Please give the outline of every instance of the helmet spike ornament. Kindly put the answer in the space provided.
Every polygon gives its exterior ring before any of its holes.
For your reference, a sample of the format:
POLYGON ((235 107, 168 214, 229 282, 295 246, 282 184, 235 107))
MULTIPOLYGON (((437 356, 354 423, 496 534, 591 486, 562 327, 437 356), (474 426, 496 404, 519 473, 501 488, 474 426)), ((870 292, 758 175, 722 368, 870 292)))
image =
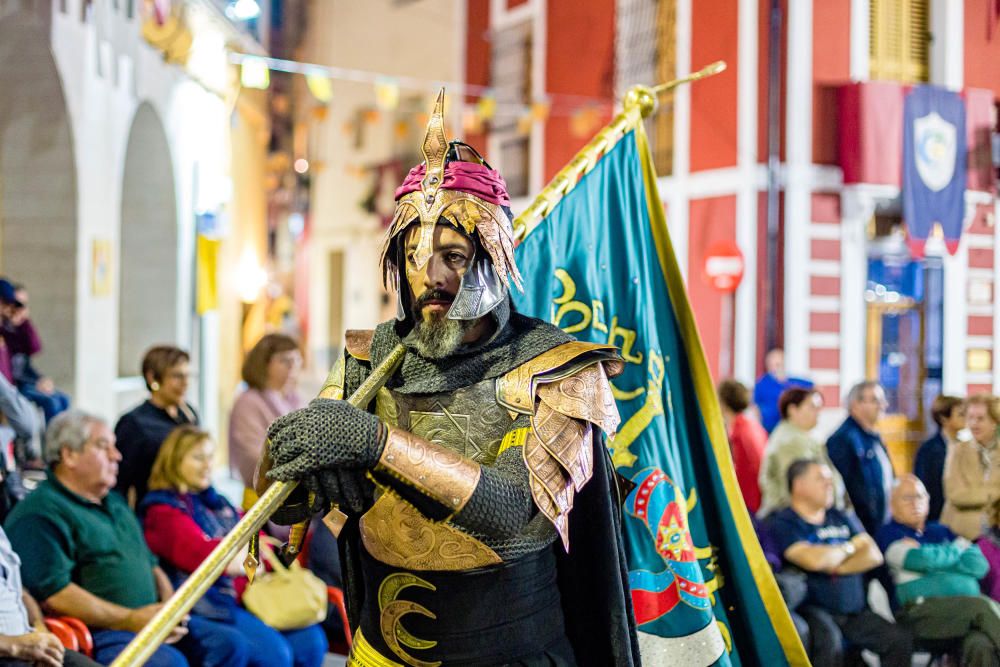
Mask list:
POLYGON ((445 89, 441 88, 437 97, 433 112, 430 117, 422 146, 422 150, 426 167, 426 173, 422 183, 422 189, 426 198, 432 203, 443 179, 446 160, 449 145, 445 131, 444 118, 444 105, 445 89))
MULTIPOLYGON (((512 280, 519 290, 523 291, 521 275, 514 261, 514 236, 510 215, 503 209, 510 204, 503 178, 482 161, 477 162, 454 159, 465 152, 457 149, 452 160, 447 160, 451 146, 445 133, 444 112, 444 88, 437 96, 421 148, 425 162, 412 169, 396 193, 396 209, 381 248, 381 262, 384 284, 406 289, 400 274, 403 270, 401 253, 394 252, 400 237, 412 224, 419 224, 420 230, 417 246, 413 253, 412 263, 421 270, 433 255, 434 228, 438 224, 450 224, 479 241, 488 256, 474 261, 488 261, 488 271, 481 267, 468 271, 458 298, 448 316, 454 319, 470 319, 482 316, 506 298, 508 280, 512 280), (471 284, 475 280, 485 280, 489 283, 471 284)), ((405 308, 400 307, 400 319, 405 318, 405 308)))

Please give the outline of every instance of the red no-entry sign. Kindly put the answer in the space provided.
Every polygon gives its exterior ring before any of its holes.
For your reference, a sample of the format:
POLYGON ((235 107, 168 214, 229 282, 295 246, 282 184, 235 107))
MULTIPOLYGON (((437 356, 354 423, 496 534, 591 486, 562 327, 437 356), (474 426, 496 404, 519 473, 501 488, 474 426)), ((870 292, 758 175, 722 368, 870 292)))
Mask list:
POLYGON ((742 280, 745 265, 743 255, 736 243, 730 240, 721 240, 713 243, 706 252, 704 260, 704 272, 710 284, 716 289, 725 293, 734 293, 742 280))

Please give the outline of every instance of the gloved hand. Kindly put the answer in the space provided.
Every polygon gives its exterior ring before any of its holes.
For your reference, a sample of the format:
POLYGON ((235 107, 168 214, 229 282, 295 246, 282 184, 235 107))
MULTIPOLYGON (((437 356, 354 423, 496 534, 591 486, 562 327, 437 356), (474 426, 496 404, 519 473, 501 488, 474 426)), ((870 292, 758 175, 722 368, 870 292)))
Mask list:
POLYGON ((385 430, 376 416, 354 407, 345 401, 319 398, 312 401, 306 408, 292 412, 274 421, 268 432, 269 450, 272 466, 267 475, 270 479, 281 481, 302 480, 323 471, 338 469, 368 469, 374 467, 382 453, 385 430))
POLYGON ((301 485, 295 489, 290 497, 271 515, 270 520, 280 525, 292 525, 310 519, 317 514, 325 514, 333 504, 346 513, 360 515, 370 507, 374 499, 374 485, 361 470, 347 469, 325 469, 306 475, 300 479, 301 485))

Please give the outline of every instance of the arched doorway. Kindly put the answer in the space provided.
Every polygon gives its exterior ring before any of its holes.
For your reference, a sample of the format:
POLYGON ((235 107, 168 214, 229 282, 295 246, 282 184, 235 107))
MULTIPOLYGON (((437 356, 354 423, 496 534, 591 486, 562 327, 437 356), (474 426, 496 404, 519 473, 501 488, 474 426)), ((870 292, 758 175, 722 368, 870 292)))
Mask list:
POLYGON ((119 346, 118 373, 120 377, 140 375, 141 355, 151 345, 177 341, 178 228, 174 175, 167 138, 160 118, 148 103, 143 103, 137 108, 128 139, 123 178, 120 245, 119 346))
POLYGON ((61 81, 49 44, 47 12, 37 13, 22 9, 2 16, 0 25, 0 97, 0 272, 14 282, 23 283, 29 291, 31 314, 45 346, 36 365, 65 391, 73 392, 75 378, 78 268, 77 183, 71 126, 61 81))

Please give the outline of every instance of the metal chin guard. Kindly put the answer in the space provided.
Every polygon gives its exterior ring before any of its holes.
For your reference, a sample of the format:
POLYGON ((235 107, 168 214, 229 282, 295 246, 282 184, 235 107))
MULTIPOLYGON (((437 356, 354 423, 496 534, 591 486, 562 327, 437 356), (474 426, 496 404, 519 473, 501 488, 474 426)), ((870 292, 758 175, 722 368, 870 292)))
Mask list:
POLYGON ((458 293, 447 314, 447 319, 460 320, 476 320, 488 314, 503 302, 507 297, 509 289, 505 282, 501 282, 494 267, 488 259, 478 256, 474 261, 472 266, 462 277, 458 293))

